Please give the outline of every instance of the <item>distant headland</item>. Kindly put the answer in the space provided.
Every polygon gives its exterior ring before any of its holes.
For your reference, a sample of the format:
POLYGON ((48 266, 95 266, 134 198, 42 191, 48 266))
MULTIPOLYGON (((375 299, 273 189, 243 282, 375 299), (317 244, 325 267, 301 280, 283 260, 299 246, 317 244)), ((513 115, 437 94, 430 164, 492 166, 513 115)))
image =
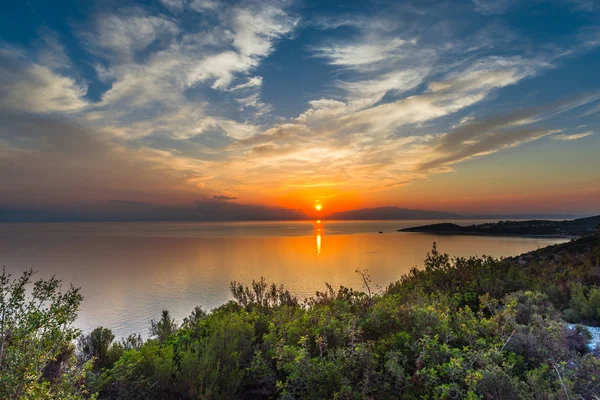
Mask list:
POLYGON ((400 232, 417 232, 441 234, 480 235, 509 236, 526 236, 568 238, 580 237, 593 232, 600 228, 600 214, 598 216, 559 221, 551 220, 540 220, 536 219, 523 221, 502 221, 495 223, 485 223, 466 226, 462 226, 452 223, 439 223, 408 228, 397 230, 400 232))

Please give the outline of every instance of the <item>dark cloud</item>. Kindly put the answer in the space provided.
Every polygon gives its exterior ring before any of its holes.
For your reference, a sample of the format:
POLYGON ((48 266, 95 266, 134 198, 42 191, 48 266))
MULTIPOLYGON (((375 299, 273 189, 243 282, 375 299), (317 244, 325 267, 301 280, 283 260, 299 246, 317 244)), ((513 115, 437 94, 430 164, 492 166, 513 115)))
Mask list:
POLYGON ((211 198, 214 200, 219 201, 225 201, 236 200, 239 198, 223 195, 215 195, 211 198))
POLYGON ((513 147, 547 136, 559 131, 540 126, 546 119, 598 100, 598 92, 564 100, 543 106, 537 106, 488 117, 466 123, 458 127, 451 132, 442 136, 432 150, 432 156, 418 165, 417 170, 426 171, 456 163, 471 158, 495 152, 502 149, 513 147))
POLYGON ((118 205, 136 207, 152 207, 152 204, 147 202, 133 201, 122 200, 114 199, 113 199, 108 201, 109 204, 114 205, 118 205))
POLYGON ((464 143, 458 148, 445 154, 419 165, 419 170, 429 170, 438 167, 451 164, 471 158, 497 151, 504 148, 512 147, 535 140, 553 133, 554 131, 539 129, 514 129, 510 130, 503 130, 499 132, 488 133, 479 138, 475 143, 464 143))
POLYGON ((535 116, 539 114, 541 110, 538 106, 530 109, 520 110, 506 114, 493 116, 470 122, 460 126, 450 133, 446 134, 441 138, 436 150, 441 151, 453 151, 457 146, 461 146, 468 141, 473 140, 494 130, 505 127, 535 116))
MULTIPOLYGON (((11 111, 7 112, 0 109, 0 177, 0 206, 11 207, 28 205, 67 204, 77 204, 101 201, 122 197, 129 198, 152 198, 181 195, 185 188, 185 180, 200 173, 197 169, 175 169, 171 166, 169 157, 145 148, 132 148, 121 145, 114 137, 73 122, 65 118, 11 111), (166 188, 171 188, 167 194, 166 188)), ((198 189, 195 196, 200 194, 198 189)))

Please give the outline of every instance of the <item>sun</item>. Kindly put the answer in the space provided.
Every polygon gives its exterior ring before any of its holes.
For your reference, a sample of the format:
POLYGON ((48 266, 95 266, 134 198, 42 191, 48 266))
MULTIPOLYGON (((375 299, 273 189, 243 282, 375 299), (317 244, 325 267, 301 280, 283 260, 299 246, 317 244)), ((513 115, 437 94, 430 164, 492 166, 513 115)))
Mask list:
POLYGON ((315 207, 316 210, 319 211, 322 209, 322 205, 320 204, 316 204, 315 207))

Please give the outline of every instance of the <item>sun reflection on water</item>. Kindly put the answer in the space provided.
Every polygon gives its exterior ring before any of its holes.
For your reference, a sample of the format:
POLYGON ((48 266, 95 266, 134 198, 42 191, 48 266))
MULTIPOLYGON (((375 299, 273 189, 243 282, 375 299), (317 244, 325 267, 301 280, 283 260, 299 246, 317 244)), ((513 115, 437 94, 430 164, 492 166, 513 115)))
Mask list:
POLYGON ((316 238, 317 250, 317 254, 320 255, 321 251, 322 241, 322 237, 320 233, 317 233, 316 238))
POLYGON ((322 247, 322 237, 324 233, 324 225, 321 220, 317 220, 315 223, 314 230, 316 242, 316 247, 318 257, 321 253, 322 247))

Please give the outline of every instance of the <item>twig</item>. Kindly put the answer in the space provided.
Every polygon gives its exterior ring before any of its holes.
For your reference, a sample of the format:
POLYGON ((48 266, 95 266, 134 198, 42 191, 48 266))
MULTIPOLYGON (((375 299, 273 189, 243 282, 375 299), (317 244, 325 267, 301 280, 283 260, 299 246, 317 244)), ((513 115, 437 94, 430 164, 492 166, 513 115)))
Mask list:
POLYGON ((567 400, 570 400, 568 392, 566 387, 556 366, 554 363, 552 364, 558 376, 565 393, 567 397, 567 400))
POLYGON ((504 345, 502 347, 500 351, 501 352, 502 352, 512 337, 516 331, 517 330, 513 330, 513 331, 509 337, 508 338, 504 345))

